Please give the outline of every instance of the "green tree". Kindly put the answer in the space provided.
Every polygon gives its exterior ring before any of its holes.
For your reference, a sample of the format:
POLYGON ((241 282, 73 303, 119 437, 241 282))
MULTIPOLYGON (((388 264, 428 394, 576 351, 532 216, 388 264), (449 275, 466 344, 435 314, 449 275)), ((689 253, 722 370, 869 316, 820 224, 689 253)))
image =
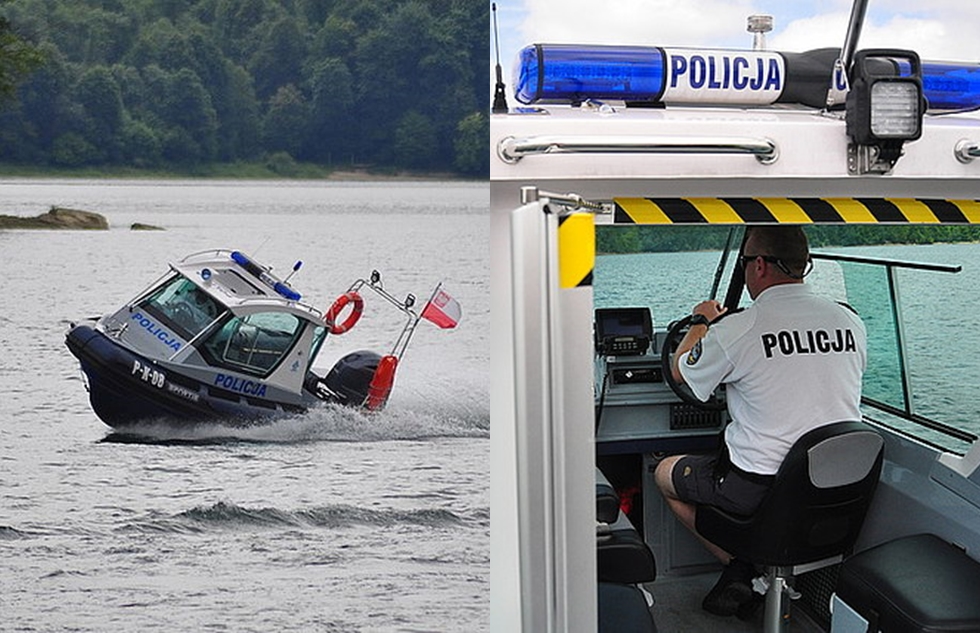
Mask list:
POLYGON ((11 23, 5 17, 0 17, 0 98, 7 99, 12 97, 17 85, 25 76, 42 63, 43 59, 38 49, 19 36, 15 31, 11 23))
POLYGON ((147 124, 141 121, 127 120, 124 125, 122 132, 122 145, 123 159, 129 164, 139 167, 153 167, 159 164, 162 158, 162 145, 156 131, 147 124))
POLYGON ((271 0, 217 0, 214 12, 214 27, 219 45, 232 60, 243 66, 258 48, 265 26, 273 21, 280 12, 284 11, 280 6, 271 0))
POLYGON ((298 159, 325 162, 351 159, 376 165, 482 173, 477 165, 488 158, 477 149, 480 116, 489 101, 485 79, 487 6, 455 0, 83 0, 0 0, 0 159, 33 164, 81 165, 102 162, 146 165, 230 161, 287 151, 298 159), (17 33, 30 33, 36 49, 17 33))
POLYGON ((119 88, 124 110, 130 115, 143 109, 146 98, 145 84, 138 68, 123 64, 116 64, 109 69, 119 88))
POLYGON ((396 129, 405 115, 395 115, 413 110, 426 111, 443 84, 425 86, 420 81, 420 61, 429 55, 433 47, 434 20, 427 6, 418 0, 410 0, 385 17, 377 27, 359 39, 355 55, 359 81, 357 96, 361 127, 360 134, 372 159, 382 162, 402 162, 405 158, 404 154, 396 160, 394 148, 396 129))
POLYGON ((172 21, 164 17, 155 21, 142 31, 138 39, 126 57, 128 64, 140 68, 150 65, 156 65, 166 70, 176 71, 182 68, 194 68, 195 64, 194 52, 184 32, 176 27, 172 21))
POLYGON ((218 156, 224 160, 234 160, 254 157, 260 150, 259 134, 260 124, 259 105, 255 94, 251 77, 246 70, 225 59, 225 75, 220 86, 211 88, 218 122, 218 156))
POLYGON ((455 5, 460 28, 457 43, 468 52, 470 68, 470 84, 473 88, 476 107, 485 108, 490 104, 490 84, 486 79, 487 68, 486 63, 490 56, 490 40, 485 35, 485 30, 490 21, 489 11, 490 7, 489 3, 466 2, 455 5))
POLYGON ((120 61, 127 50, 131 47, 138 30, 138 26, 122 7, 97 7, 87 3, 62 1, 52 4, 52 10, 48 19, 48 28, 53 33, 57 33, 57 44, 70 61, 88 64, 112 64, 120 61))
POLYGON ((304 144, 306 135, 305 126, 309 116, 309 106, 302 94, 294 85, 290 84, 280 88, 270 101, 269 109, 263 122, 263 145, 270 152, 285 152, 294 157, 301 151, 304 144))
POLYGON ((396 129, 393 150, 396 164, 403 167, 417 169, 426 169, 434 166, 436 162, 438 146, 435 126, 430 118, 412 109, 402 117, 396 129))
POLYGON ((257 95, 260 99, 264 100, 275 94, 280 87, 290 84, 297 86, 302 82, 301 65, 307 53, 304 37, 296 20, 290 17, 283 17, 273 24, 264 38, 249 63, 249 69, 253 76, 257 95))
POLYGON ((489 154, 488 149, 489 127, 489 118, 481 112, 476 112, 465 118, 458 124, 455 142, 455 166, 461 172, 468 175, 489 177, 489 154))
POLYGON ((355 100, 352 74, 341 58, 329 58, 315 63, 311 71, 310 83, 311 101, 309 135, 304 156, 319 161, 330 162, 348 153, 353 147, 351 131, 354 123, 354 106, 355 100))
POLYGON ((62 132, 71 106, 70 89, 73 80, 65 59, 53 44, 45 43, 38 48, 45 62, 25 79, 17 92, 20 117, 8 125, 0 124, 0 128, 17 133, 19 139, 10 141, 23 150, 35 155, 34 162, 45 162, 53 146, 54 139, 62 132))
POLYGON ((352 20, 343 18, 337 15, 330 15, 316 34, 310 52, 313 59, 342 58, 347 58, 355 46, 357 35, 357 26, 352 20))
POLYGON ((609 230, 610 227, 600 227, 596 228, 596 248, 598 253, 628 253, 640 251, 640 237, 639 232, 636 227, 617 227, 613 230, 609 230))
POLYGON ((74 100, 82 109, 82 118, 84 127, 83 136, 88 143, 96 149, 94 159, 99 162, 115 162, 119 160, 120 134, 123 122, 123 105, 120 89, 109 69, 103 66, 94 66, 83 72, 74 90, 74 100))
POLYGON ((54 142, 51 154, 51 160, 56 165, 70 167, 78 167, 98 162, 101 158, 101 154, 98 149, 78 133, 74 132, 68 132, 59 136, 54 142))
POLYGON ((195 73, 189 69, 184 69, 172 74, 157 67, 149 67, 144 74, 149 93, 157 95, 158 99, 153 106, 153 114, 158 124, 157 135, 161 142, 162 155, 166 160, 176 163, 196 164, 214 159, 217 151, 217 118, 210 96, 195 73))

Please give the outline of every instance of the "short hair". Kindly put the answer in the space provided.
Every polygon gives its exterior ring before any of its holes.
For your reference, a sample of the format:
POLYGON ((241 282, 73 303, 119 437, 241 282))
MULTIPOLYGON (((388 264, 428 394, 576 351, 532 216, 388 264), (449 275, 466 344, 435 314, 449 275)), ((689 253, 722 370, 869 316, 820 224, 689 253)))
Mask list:
POLYGON ((752 237, 756 248, 760 252, 751 254, 769 255, 774 257, 782 263, 785 268, 783 272, 794 278, 802 278, 807 270, 809 259, 808 240, 801 226, 797 225, 767 225, 749 227, 746 238, 752 237))

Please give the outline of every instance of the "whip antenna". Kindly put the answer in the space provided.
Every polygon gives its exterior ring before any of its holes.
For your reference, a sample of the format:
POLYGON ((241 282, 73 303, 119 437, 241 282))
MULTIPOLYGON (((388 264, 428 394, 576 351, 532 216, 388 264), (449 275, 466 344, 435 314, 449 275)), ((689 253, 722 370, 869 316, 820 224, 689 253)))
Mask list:
POLYGON ((496 53, 496 82, 494 99, 492 107, 492 113, 497 114, 506 114, 509 110, 506 98, 506 88, 502 76, 502 70, 500 62, 500 58, 499 35, 497 23, 497 10, 496 3, 492 3, 492 7, 495 47, 496 53))

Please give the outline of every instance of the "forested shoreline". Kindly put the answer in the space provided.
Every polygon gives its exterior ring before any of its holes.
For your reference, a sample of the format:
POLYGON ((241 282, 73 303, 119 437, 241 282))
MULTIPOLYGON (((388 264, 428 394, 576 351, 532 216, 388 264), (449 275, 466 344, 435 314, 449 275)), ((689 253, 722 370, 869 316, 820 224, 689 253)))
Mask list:
POLYGON ((260 163, 277 173, 297 172, 297 163, 310 163, 340 170, 403 170, 485 177, 489 174, 486 62, 490 49, 484 30, 489 18, 487 5, 462 0, 9 0, 0 3, 0 15, 9 20, 13 31, 36 48, 43 60, 0 105, 0 163, 15 166, 50 167, 61 169, 119 167, 186 171, 212 164, 260 163))
MULTIPOLYGON (((927 244, 943 242, 980 242, 980 226, 966 225, 941 225, 909 224, 900 225, 807 225, 805 229, 811 248, 885 244, 927 244)), ((657 226, 597 227, 597 252, 604 254, 611 254, 645 252, 675 252, 709 250, 721 250, 725 245, 729 230, 727 226, 657 226)))

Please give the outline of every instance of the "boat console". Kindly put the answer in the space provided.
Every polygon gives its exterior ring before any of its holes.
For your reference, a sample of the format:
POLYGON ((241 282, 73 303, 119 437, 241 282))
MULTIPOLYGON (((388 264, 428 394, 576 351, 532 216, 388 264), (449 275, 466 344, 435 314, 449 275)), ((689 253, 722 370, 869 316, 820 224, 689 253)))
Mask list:
POLYGON ((596 439, 597 463, 616 484, 616 488, 628 496, 629 518, 651 548, 660 569, 667 572, 711 566, 716 564, 700 544, 678 523, 664 503, 652 477, 657 465, 666 455, 710 451, 718 448, 728 415, 723 406, 700 406, 681 400, 665 379, 664 347, 669 346, 667 329, 655 329, 650 307, 596 308, 594 326, 595 337, 596 439))

